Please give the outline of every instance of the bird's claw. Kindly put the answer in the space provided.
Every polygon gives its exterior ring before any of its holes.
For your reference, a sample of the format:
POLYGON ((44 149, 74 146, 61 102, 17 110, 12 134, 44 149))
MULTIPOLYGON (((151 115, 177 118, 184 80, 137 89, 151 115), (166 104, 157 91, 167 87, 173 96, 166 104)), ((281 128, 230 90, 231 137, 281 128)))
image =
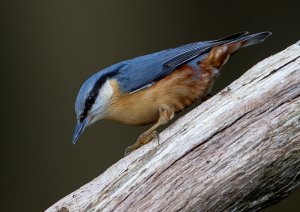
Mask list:
POLYGON ((149 134, 150 133, 144 133, 140 135, 136 142, 132 145, 127 147, 125 151, 125 156, 126 156, 135 150, 148 143, 152 140, 155 139, 157 139, 159 145, 159 135, 157 131, 153 131, 149 134))

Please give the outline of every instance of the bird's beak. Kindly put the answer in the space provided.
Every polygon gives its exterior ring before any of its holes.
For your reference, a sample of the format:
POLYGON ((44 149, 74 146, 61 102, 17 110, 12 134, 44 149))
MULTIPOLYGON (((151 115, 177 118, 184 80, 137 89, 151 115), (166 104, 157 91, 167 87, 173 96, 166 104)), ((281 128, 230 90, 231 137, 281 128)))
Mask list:
POLYGON ((80 136, 84 131, 85 129, 88 125, 90 121, 90 119, 88 115, 81 123, 78 119, 74 132, 73 139, 72 143, 73 141, 73 144, 76 144, 80 136))

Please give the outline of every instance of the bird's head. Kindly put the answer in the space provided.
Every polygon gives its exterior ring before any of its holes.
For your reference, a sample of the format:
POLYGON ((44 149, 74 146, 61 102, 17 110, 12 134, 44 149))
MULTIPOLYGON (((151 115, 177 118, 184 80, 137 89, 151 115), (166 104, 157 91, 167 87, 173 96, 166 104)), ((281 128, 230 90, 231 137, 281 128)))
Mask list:
POLYGON ((118 70, 113 67, 110 67, 93 75, 88 79, 84 83, 80 89, 75 103, 75 109, 77 117, 77 122, 74 133, 73 138, 73 143, 75 144, 87 126, 88 126, 103 118, 107 110, 110 105, 112 97, 114 92, 110 82, 110 80, 116 76, 118 70))

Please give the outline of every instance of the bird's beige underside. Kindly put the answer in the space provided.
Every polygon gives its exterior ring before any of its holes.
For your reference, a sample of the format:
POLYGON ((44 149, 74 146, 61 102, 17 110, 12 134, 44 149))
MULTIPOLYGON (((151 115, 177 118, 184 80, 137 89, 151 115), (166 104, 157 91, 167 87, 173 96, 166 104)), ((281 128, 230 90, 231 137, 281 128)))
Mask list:
POLYGON ((112 79, 111 83, 115 93, 113 97, 111 105, 107 113, 105 118, 121 122, 132 125, 142 125, 154 122, 158 120, 160 106, 167 105, 173 108, 175 112, 182 110, 193 103, 197 99, 204 95, 210 86, 209 85, 212 81, 212 73, 208 72, 196 73, 198 75, 198 79, 195 78, 195 73, 196 71, 186 65, 180 69, 176 70, 171 74, 153 85, 149 88, 130 94, 124 94, 120 93, 116 82, 112 79))

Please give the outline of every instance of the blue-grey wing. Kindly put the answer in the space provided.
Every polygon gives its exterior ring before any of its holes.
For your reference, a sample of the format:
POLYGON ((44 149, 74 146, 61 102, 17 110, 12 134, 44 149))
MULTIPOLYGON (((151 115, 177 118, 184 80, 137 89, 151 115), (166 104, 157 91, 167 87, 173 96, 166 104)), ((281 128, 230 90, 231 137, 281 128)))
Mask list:
POLYGON ((202 45, 199 45, 195 44, 191 46, 187 46, 187 47, 183 49, 183 51, 178 53, 176 56, 165 63, 163 68, 170 68, 174 70, 176 68, 181 65, 186 63, 203 54, 204 53, 208 52, 212 47, 235 40, 249 33, 247 32, 240 32, 235 34, 234 34, 221 38, 221 39, 204 42, 202 42, 202 45))
POLYGON ((162 68, 165 61, 162 56, 161 58, 157 52, 153 54, 144 56, 133 59, 132 60, 124 61, 124 65, 120 69, 116 77, 118 81, 121 91, 127 93, 132 92, 148 87, 157 81, 170 74, 172 70, 168 69, 164 69, 162 68))
POLYGON ((164 50, 159 52, 139 57, 123 62, 123 65, 118 72, 117 76, 121 91, 126 92, 133 92, 150 86, 159 80, 170 74, 174 70, 179 66, 184 64, 207 53, 210 49, 217 45, 229 42, 238 38, 248 33, 246 32, 243 32, 225 37, 218 40, 209 41, 193 43, 181 46, 176 48, 164 50))

